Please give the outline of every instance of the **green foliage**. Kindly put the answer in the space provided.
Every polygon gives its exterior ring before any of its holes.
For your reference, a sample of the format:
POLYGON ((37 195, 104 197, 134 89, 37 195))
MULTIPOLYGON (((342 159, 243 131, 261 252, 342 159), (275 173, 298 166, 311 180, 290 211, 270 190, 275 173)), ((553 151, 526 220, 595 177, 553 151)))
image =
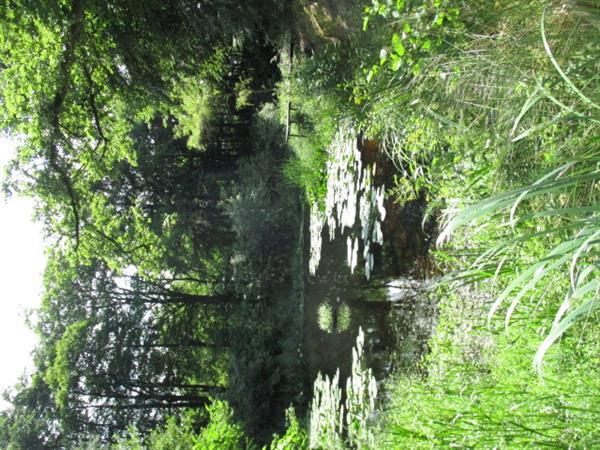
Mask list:
POLYGON ((272 441, 268 447, 268 450, 302 450, 308 448, 308 437, 306 432, 296 415, 295 411, 293 407, 289 407, 286 411, 286 431, 282 436, 274 435, 272 441))
MULTIPOLYGON (((108 447, 101 444, 98 440, 94 439, 75 448, 82 450, 108 448, 115 450, 248 450, 258 449, 251 439, 246 436, 239 425, 234 422, 232 409, 226 402, 216 401, 206 407, 209 423, 198 431, 195 425, 197 413, 189 412, 180 419, 173 417, 169 418, 164 425, 154 430, 144 439, 134 427, 130 427, 124 435, 118 438, 116 443, 108 447)), ((307 435, 295 414, 294 409, 291 407, 286 410, 286 431, 282 436, 274 435, 272 441, 262 449, 266 450, 300 450, 308 448, 307 435)))
MULTIPOLYGON (((325 52, 300 65, 297 91, 303 105, 322 101, 305 115, 313 121, 324 110, 322 140, 332 139, 326 130, 346 115, 369 136, 378 138, 381 150, 395 162, 394 185, 388 192, 399 202, 423 197, 449 217, 452 240, 436 254, 441 270, 458 270, 450 276, 458 285, 485 279, 496 288, 479 295, 461 291, 462 300, 445 291, 438 296, 443 312, 432 346, 432 354, 420 367, 426 374, 393 380, 392 402, 384 409, 389 420, 375 448, 428 448, 463 447, 534 448, 545 446, 590 448, 597 437, 597 404, 587 394, 597 394, 595 356, 598 316, 598 103, 598 81, 597 2, 529 2, 373 1, 365 9, 364 27, 373 35, 355 39, 354 56, 369 48, 364 64, 349 56, 343 45, 328 62, 320 59, 325 52), (544 381, 536 377, 530 362, 537 349, 536 364, 539 368, 544 354, 544 381), (343 71, 335 66, 341 54, 346 57, 343 71), (350 100, 360 105, 361 111, 341 104, 350 100), (510 321, 505 337, 495 331, 510 321), (497 321, 494 312, 506 312, 506 321, 497 321)), ((296 176, 313 201, 318 198, 319 179, 302 178, 301 169, 291 168, 287 176, 296 176)), ((329 380, 319 380, 332 411, 337 411, 339 391, 329 380)), ((326 158, 319 162, 315 155, 328 143, 317 143, 302 158, 324 168, 326 158)), ((343 445, 335 440, 342 428, 338 419, 329 421, 329 446, 343 445)), ((327 308, 322 310, 322 322, 331 322, 327 308)))
POLYGON ((236 98, 236 104, 235 106, 237 110, 242 110, 251 106, 252 106, 252 99, 251 101, 252 93, 251 87, 250 85, 252 80, 248 78, 244 78, 239 80, 236 84, 234 89, 234 93, 236 98))
POLYGON ((86 439, 77 443, 69 449, 74 450, 108 450, 108 446, 102 443, 102 442, 98 436, 94 436, 94 437, 86 439))
POLYGON ((227 403, 222 401, 215 401, 206 408, 209 420, 208 424, 197 433, 193 424, 193 414, 187 414, 181 421, 173 417, 168 420, 165 425, 151 432, 144 441, 133 429, 122 443, 124 449, 133 449, 142 448, 150 450, 187 450, 191 449, 198 450, 228 450, 251 449, 256 448, 242 430, 240 426, 233 421, 233 411, 227 403))
POLYGON ((294 245, 294 229, 288 225, 294 222, 299 209, 297 191, 281 182, 281 165, 286 155, 287 150, 282 142, 282 131, 276 120, 275 111, 272 105, 265 105, 255 119, 253 127, 254 145, 257 152, 255 156, 241 160, 238 169, 239 180, 230 195, 226 208, 234 232, 238 238, 234 251, 233 263, 235 290, 240 293, 259 292, 262 282, 278 286, 289 274, 284 269, 294 245), (276 266, 279 273, 273 272, 276 266))
POLYGON ((536 377, 531 366, 531 354, 540 341, 539 328, 545 319, 532 307, 523 313, 522 325, 508 336, 493 332, 483 326, 491 292, 482 285, 452 293, 446 288, 435 294, 442 302, 439 322, 434 337, 430 343, 431 351, 424 364, 427 376, 399 374, 388 382, 387 389, 391 399, 384 410, 383 425, 376 447, 391 448, 440 448, 455 447, 497 448, 504 449, 552 447, 591 448, 598 437, 598 395, 597 368, 593 360, 578 354, 583 350, 595 352, 597 330, 589 330, 578 337, 563 342, 560 354, 554 353, 546 368, 546 381, 536 377))
MULTIPOLYGON (((357 30, 344 36, 338 41, 320 45, 318 51, 310 57, 297 54, 292 58, 288 54, 280 67, 284 77, 279 86, 278 97, 281 107, 285 108, 289 102, 290 144, 295 156, 283 167, 286 178, 303 190, 312 204, 322 203, 326 192, 326 175, 327 149, 338 131, 339 124, 352 118, 361 118, 362 112, 353 101, 354 80, 362 70, 363 61, 369 59, 373 46, 367 35, 362 34, 357 30)), ((359 5, 340 2, 340 9, 349 9, 348 28, 351 29, 360 19, 357 14, 359 5)), ((288 119, 286 110, 284 120, 288 119)), ((314 9, 318 9, 320 5, 315 5, 314 9)))
POLYGON ((218 91, 210 86, 205 80, 191 79, 186 81, 181 89, 181 107, 180 111, 176 116, 178 120, 177 133, 180 136, 188 136, 187 143, 190 148, 202 149, 202 139, 205 134, 213 113, 211 105, 219 95, 218 91))
POLYGON ((220 401, 215 401, 212 405, 207 408, 210 418, 210 422, 208 426, 204 428, 195 440, 195 445, 193 448, 199 450, 227 450, 250 449, 254 447, 245 435, 240 426, 233 422, 233 412, 227 403, 220 401))
POLYGON ((322 302, 317 311, 317 321, 320 329, 329 333, 340 333, 346 331, 350 325, 351 317, 351 311, 349 306, 345 304, 342 304, 336 307, 329 302, 322 302))
POLYGON ((203 140, 206 136, 211 121, 214 117, 218 102, 223 101, 220 85, 223 81, 224 76, 227 69, 227 53, 223 50, 217 49, 214 54, 203 63, 198 75, 185 78, 176 84, 172 94, 177 105, 172 112, 177 121, 176 136, 187 136, 187 143, 190 148, 202 150, 204 146, 203 140))
POLYGON ((195 435, 193 430, 192 415, 188 414, 178 421, 175 417, 171 417, 167 420, 166 424, 159 429, 152 430, 147 439, 148 447, 153 450, 184 450, 193 449, 196 441, 195 435))
POLYGON ((109 448, 116 450, 227 450, 251 449, 255 448, 250 439, 246 437, 240 426, 233 421, 233 412, 227 403, 222 401, 215 401, 206 407, 209 420, 208 424, 199 431, 195 431, 194 420, 195 413, 188 413, 181 419, 174 417, 169 418, 164 425, 154 430, 145 438, 134 427, 130 427, 125 435, 118 438, 116 443, 109 448))
POLYGON ((381 49, 379 56, 379 64, 372 67, 367 74, 367 82, 378 74, 381 68, 389 69, 395 72, 401 69, 408 74, 419 75, 423 67, 423 61, 431 54, 440 53, 445 50, 448 37, 461 31, 461 27, 458 21, 462 2, 454 0, 396 1, 397 2, 373 0, 371 5, 364 8, 363 31, 367 31, 369 24, 376 26, 388 25, 392 34, 389 44, 381 49))
POLYGON ((67 405, 67 399, 73 383, 73 374, 70 369, 74 364, 77 355, 80 350, 81 340, 81 335, 89 325, 88 321, 83 320, 69 325, 62 336, 56 347, 56 357, 53 365, 46 373, 45 380, 50 387, 54 389, 57 406, 64 409, 67 405))
MULTIPOLYGON (((0 413, 0 446, 14 450, 100 446, 119 433, 114 449, 255 449, 284 428, 283 417, 288 404, 302 404, 302 327, 303 239, 301 194, 316 206, 325 196, 327 151, 342 122, 375 140, 395 165, 386 193, 399 203, 416 198, 427 200, 451 219, 442 237, 454 238, 436 254, 441 269, 460 269, 449 278, 460 283, 486 280, 489 286, 452 293, 440 287, 441 320, 418 375, 397 375, 388 384, 391 400, 379 413, 386 420, 375 434, 375 379, 364 365, 361 333, 353 357, 352 375, 343 389, 335 378, 317 378, 309 432, 288 408, 286 434, 274 436, 269 448, 312 448, 593 447, 598 441, 599 208, 598 4, 597 0, 468 2, 455 0, 375 0, 368 2, 244 2, 175 0, 39 2, 8 0, 0 10, 0 129, 24 137, 7 186, 37 198, 38 215, 55 240, 45 279, 46 288, 38 329, 42 342, 35 354, 36 373, 10 394, 11 409, 0 413), (276 77, 271 46, 289 28, 297 45, 278 89, 280 105, 268 104, 276 77), (289 110, 289 144, 276 113, 289 110), (544 362, 544 380, 536 377, 530 362, 537 348, 536 366, 544 362), (225 385, 227 402, 212 399, 225 385), (182 411, 193 406, 199 417, 182 411)), ((320 324, 332 333, 348 326, 350 309, 326 304, 319 311, 320 324)))
POLYGON ((298 313, 300 299, 295 296, 292 270, 297 254, 296 245, 299 233, 301 211, 298 192, 282 180, 281 166, 288 154, 273 105, 266 104, 255 118, 252 130, 256 155, 240 161, 237 175, 238 181, 229 196, 226 210, 237 238, 232 248, 231 267, 231 287, 241 301, 232 314, 230 322, 231 345, 228 398, 237 418, 244 424, 245 430, 262 444, 268 441, 273 432, 283 429, 284 411, 296 398, 301 389, 301 372, 298 351, 301 318, 298 313))
POLYGON ((549 277, 560 275, 571 280, 563 293, 558 293, 548 308, 555 316, 553 327, 535 359, 539 368, 544 350, 578 319, 596 309, 597 284, 596 196, 598 101, 595 97, 598 75, 597 43, 589 38, 597 24, 597 12, 592 5, 565 4, 561 7, 543 2, 493 3, 487 10, 477 4, 438 1, 374 2, 365 9, 365 27, 380 28, 391 35, 365 85, 356 79, 355 86, 364 95, 367 132, 378 137, 397 168, 391 192, 400 203, 423 195, 435 206, 445 205, 444 214, 452 218, 444 236, 457 227, 471 224, 478 233, 468 233, 475 242, 466 243, 474 257, 460 259, 469 268, 456 276, 461 280, 495 277, 506 278, 506 288, 491 307, 491 314, 506 304, 506 323, 524 301, 535 301, 536 287, 549 277), (458 203, 471 205, 456 215, 458 203))
POLYGON ((26 384, 23 379, 16 387, 14 393, 5 393, 5 399, 10 401, 11 405, 9 409, 0 412, 0 446, 8 450, 22 450, 34 448, 43 450, 59 448, 69 442, 69 436, 60 432, 57 426, 61 414, 57 409, 51 390, 41 375, 36 373, 32 375, 30 382, 26 384))
POLYGON ((283 167, 283 173, 286 179, 306 192, 308 199, 312 204, 322 202, 326 194, 326 177, 324 168, 326 163, 326 146, 322 147, 320 143, 311 143, 310 136, 294 146, 294 157, 288 160, 283 167))
MULTIPOLYGON (((545 30, 545 17, 543 13, 540 26, 544 49, 560 78, 552 90, 539 86, 524 104, 514 122, 511 134, 515 134, 536 103, 544 100, 553 103, 558 112, 551 118, 534 125, 514 137, 513 142, 540 137, 554 147, 560 145, 561 133, 568 133, 570 149, 566 154, 555 153, 545 158, 553 164, 561 164, 529 185, 497 194, 460 211, 450 219, 440 238, 442 240, 458 227, 478 222, 481 234, 486 233, 488 240, 495 241, 493 247, 479 255, 468 270, 470 275, 484 277, 496 263, 495 273, 512 279, 491 307, 489 315, 493 315, 505 301, 510 300, 505 321, 507 325, 522 299, 531 293, 542 280, 554 276, 569 278, 571 283, 556 313, 550 333, 537 351, 534 364, 540 371, 544 355, 549 347, 576 321, 589 315, 597 308, 598 282, 598 213, 598 197, 593 187, 600 176, 598 171, 599 149, 597 135, 600 108, 574 84, 557 62, 548 43, 545 30), (515 248, 525 246, 536 240, 545 240, 548 249, 527 253, 528 259, 519 274, 515 260, 511 269, 501 270, 508 254, 515 254, 515 248), (568 118, 568 131, 558 124, 568 118), (550 127, 554 129, 549 140, 544 136, 550 127), (508 228, 512 233, 498 233, 494 230, 508 228)), ((597 84, 599 80, 597 76, 588 79, 588 86, 597 84)))
POLYGON ((138 431, 133 425, 127 428, 127 433, 117 438, 116 442, 113 446, 115 450, 144 450, 143 440, 142 437, 138 431))

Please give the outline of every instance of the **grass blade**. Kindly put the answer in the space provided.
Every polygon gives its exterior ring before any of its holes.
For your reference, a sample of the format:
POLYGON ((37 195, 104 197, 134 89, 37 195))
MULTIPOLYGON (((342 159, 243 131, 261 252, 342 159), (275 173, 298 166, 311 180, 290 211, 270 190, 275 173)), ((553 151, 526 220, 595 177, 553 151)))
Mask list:
MULTIPOLYGON (((587 315, 599 308, 600 302, 597 296, 591 299, 573 311, 555 327, 552 330, 539 347, 534 358, 534 366, 540 376, 542 375, 542 366, 545 355, 554 342, 561 337, 563 333, 582 317, 587 315)), ((593 281, 596 291, 600 285, 600 278, 593 281)))

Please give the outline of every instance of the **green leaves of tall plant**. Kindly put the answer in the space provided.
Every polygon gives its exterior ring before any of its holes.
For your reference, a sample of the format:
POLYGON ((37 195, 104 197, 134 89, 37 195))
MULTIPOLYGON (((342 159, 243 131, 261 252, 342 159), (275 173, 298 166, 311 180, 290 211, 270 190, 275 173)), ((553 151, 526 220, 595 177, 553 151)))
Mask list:
MULTIPOLYGON (((497 243, 477 256, 469 269, 468 277, 478 278, 510 275, 511 279, 489 309, 489 320, 506 302, 505 326, 509 324, 511 317, 525 297, 533 294, 542 281, 555 284, 563 282, 567 286, 562 304, 550 306, 554 318, 551 329, 539 347, 534 359, 534 365, 539 372, 548 349, 575 323, 591 315, 600 305, 598 298, 600 283, 600 202, 597 185, 600 180, 600 149, 598 137, 598 103, 571 79, 555 58, 546 34, 544 13, 540 25, 541 38, 545 52, 558 76, 558 80, 552 91, 538 82, 538 86, 524 104, 515 120, 512 132, 518 130, 522 120, 537 102, 546 101, 552 103, 557 111, 553 117, 530 126, 513 138, 513 142, 528 139, 534 139, 551 126, 559 126, 562 133, 568 133, 570 146, 569 154, 559 156, 563 163, 528 185, 492 196, 459 211, 448 220, 439 238, 441 243, 457 228, 475 223, 480 227, 477 233, 488 233, 491 228, 498 230, 509 229, 508 233, 495 233, 497 243), (520 269, 503 267, 506 261, 515 257, 517 249, 533 242, 541 243, 541 249, 520 269), (496 261, 496 269, 491 271, 490 261, 496 261)), ((598 75, 587 81, 586 91, 593 92, 593 87, 598 85, 598 75)))
POLYGON ((444 45, 445 35, 454 28, 459 25, 457 19, 460 12, 459 3, 454 0, 426 0, 416 1, 404 0, 390 1, 372 0, 371 4, 364 9, 363 30, 367 30, 369 23, 378 18, 384 18, 390 25, 391 37, 387 45, 381 49, 379 65, 372 66, 367 75, 368 82, 383 68, 389 69, 395 72, 402 68, 406 72, 416 75, 422 72, 424 59, 444 45))

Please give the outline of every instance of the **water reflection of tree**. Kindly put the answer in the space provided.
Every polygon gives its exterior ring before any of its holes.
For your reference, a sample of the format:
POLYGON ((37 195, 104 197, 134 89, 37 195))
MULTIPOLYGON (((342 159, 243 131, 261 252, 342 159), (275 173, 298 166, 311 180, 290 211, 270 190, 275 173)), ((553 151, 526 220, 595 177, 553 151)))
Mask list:
POLYGON ((330 334, 347 332, 351 322, 351 308, 345 303, 341 303, 337 297, 336 302, 324 301, 319 305, 317 313, 317 321, 320 329, 330 334))

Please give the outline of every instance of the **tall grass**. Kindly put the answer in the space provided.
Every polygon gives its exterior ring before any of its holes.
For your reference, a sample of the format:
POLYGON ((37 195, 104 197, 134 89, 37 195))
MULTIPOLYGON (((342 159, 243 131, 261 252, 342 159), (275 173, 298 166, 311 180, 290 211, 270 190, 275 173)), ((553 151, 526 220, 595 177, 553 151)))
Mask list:
MULTIPOLYGON (((535 1, 471 2, 463 6, 460 19, 464 25, 443 33, 445 45, 440 51, 423 57, 421 74, 416 76, 399 71, 374 81, 372 98, 367 107, 371 132, 380 135, 387 144, 387 151, 401 170, 406 188, 416 185, 431 190, 430 198, 476 198, 515 184, 533 181, 539 173, 554 166, 553 159, 578 152, 573 144, 567 121, 571 120, 551 98, 574 110, 571 93, 552 65, 542 42, 539 24, 545 5, 550 5, 546 21, 548 39, 554 46, 553 55, 558 62, 566 61, 570 78, 588 92, 593 92, 599 62, 592 57, 597 50, 597 10, 583 7, 590 2, 551 2, 535 1)), ((388 26, 401 26, 401 16, 388 26)))
MULTIPOLYGON (((452 275, 461 282, 492 278, 506 285, 490 308, 489 317, 504 308, 506 325, 523 302, 536 300, 536 288, 559 276, 569 280, 563 293, 545 305, 553 323, 534 360, 539 370, 547 348, 578 319, 587 317, 599 305, 594 300, 598 295, 598 204, 600 100, 598 96, 600 65, 600 1, 528 1, 515 0, 502 2, 442 2, 440 7, 461 6, 457 21, 436 30, 439 43, 436 51, 421 54, 421 73, 400 70, 381 75, 372 88, 373 94, 368 105, 370 132, 381 136, 387 151, 399 170, 393 194, 401 201, 426 193, 432 205, 441 207, 445 215, 445 227, 437 243, 441 244, 458 228, 470 226, 471 242, 450 252, 461 253, 454 267, 461 269, 452 275)), ((406 6, 395 19, 384 23, 390 35, 410 17, 411 9, 406 6)))
MULTIPOLYGON (((394 192, 399 201, 424 193, 442 213, 444 227, 438 242, 437 261, 444 270, 453 270, 437 295, 442 313, 422 375, 398 376, 389 382, 390 400, 385 410, 386 421, 378 445, 382 448, 593 448, 598 441, 600 413, 598 376, 599 296, 600 192, 599 99, 600 63, 600 1, 530 1, 515 0, 500 2, 441 2, 460 5, 459 23, 439 31, 440 44, 436 51, 421 55, 421 72, 381 70, 370 89, 373 94, 366 106, 370 134, 379 136, 398 170, 394 192), (543 378, 535 376, 534 367, 541 372, 543 362, 543 378)), ((385 23, 389 35, 402 32, 403 14, 385 23)))
MULTIPOLYGON (((482 326, 481 312, 488 308, 484 298, 478 298, 477 290, 463 288, 460 292, 440 292, 444 301, 437 333, 430 343, 431 352, 426 361, 428 376, 398 376, 388 383, 388 402, 385 409, 385 420, 375 448, 487 448, 510 449, 539 448, 594 448, 600 437, 600 430, 597 425, 600 417, 599 398, 600 387, 594 365, 598 362, 588 361, 584 368, 571 357, 563 360, 551 360, 549 369, 554 375, 544 380, 531 375, 531 353, 539 341, 536 329, 540 321, 521 328, 517 343, 514 336, 494 333, 482 326)), ((578 346, 576 339, 567 342, 570 354, 578 346)), ((591 341, 599 335, 590 331, 587 338, 591 341)), ((589 349, 599 350, 597 345, 590 345, 589 349)))
MULTIPOLYGON (((504 303, 508 303, 505 316, 506 326, 522 299, 536 288, 542 281, 549 282, 552 278, 563 277, 570 281, 555 315, 552 328, 538 349, 534 360, 536 368, 540 371, 544 355, 552 344, 577 321, 588 316, 599 306, 600 266, 599 254, 600 234, 600 206, 597 183, 600 179, 600 147, 598 137, 600 121, 600 107, 572 81, 555 58, 546 34, 545 13, 541 13, 540 36, 547 56, 559 77, 560 83, 550 90, 539 83, 523 105, 512 126, 511 134, 516 134, 520 124, 537 102, 546 101, 556 106, 557 111, 551 118, 539 120, 512 138, 513 142, 530 139, 561 122, 576 149, 565 155, 556 156, 558 166, 530 184, 491 196, 459 211, 448 220, 438 241, 446 240, 455 228, 479 222, 479 232, 486 228, 507 229, 512 231, 497 238, 496 243, 477 257, 470 267, 470 274, 489 274, 490 261, 497 261, 494 275, 511 275, 511 280, 492 305, 488 315, 490 319, 504 303), (547 247, 531 258, 526 265, 502 272, 501 268, 516 246, 522 246, 526 241, 537 241, 548 243, 547 247), (533 226, 518 226, 531 222, 533 226), (556 237, 552 245, 550 237, 556 237)), ((597 95, 599 75, 587 79, 586 88, 597 95)))

